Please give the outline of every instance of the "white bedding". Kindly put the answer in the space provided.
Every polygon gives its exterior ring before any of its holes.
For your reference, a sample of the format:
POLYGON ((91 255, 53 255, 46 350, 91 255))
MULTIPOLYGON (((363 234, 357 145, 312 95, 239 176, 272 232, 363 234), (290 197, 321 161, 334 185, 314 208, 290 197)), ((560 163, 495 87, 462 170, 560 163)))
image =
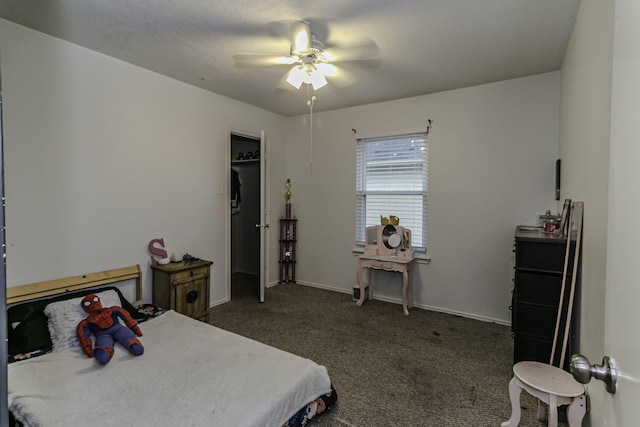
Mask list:
POLYGON ((106 365, 100 365, 76 347, 8 365, 8 407, 25 426, 63 426, 67 427, 99 425, 108 426, 219 426, 250 427, 281 426, 298 410, 317 397, 330 391, 331 387, 326 368, 311 361, 192 319, 170 310, 163 315, 140 324, 143 334, 141 340, 146 350, 142 356, 132 356, 121 346, 116 344, 114 358, 106 365))

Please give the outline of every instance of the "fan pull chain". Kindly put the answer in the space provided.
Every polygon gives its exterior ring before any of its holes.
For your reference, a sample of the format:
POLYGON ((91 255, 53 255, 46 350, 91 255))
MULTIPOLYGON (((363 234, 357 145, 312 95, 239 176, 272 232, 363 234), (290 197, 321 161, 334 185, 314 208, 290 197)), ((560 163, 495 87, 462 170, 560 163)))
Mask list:
MULTIPOLYGON (((308 100, 307 105, 309 106, 310 110, 310 174, 312 175, 313 152, 313 106, 316 99, 315 95, 308 100)), ((307 91, 309 91, 309 87, 307 84, 307 91)))

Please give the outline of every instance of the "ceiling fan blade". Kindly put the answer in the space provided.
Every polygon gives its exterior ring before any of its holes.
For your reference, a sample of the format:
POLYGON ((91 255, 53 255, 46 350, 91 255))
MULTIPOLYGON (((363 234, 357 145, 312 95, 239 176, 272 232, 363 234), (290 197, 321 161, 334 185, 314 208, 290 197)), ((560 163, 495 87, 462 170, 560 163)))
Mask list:
POLYGON ((323 55, 331 62, 358 61, 366 61, 379 59, 380 50, 377 44, 372 40, 368 40, 367 42, 357 46, 341 48, 325 49, 323 55))
POLYGON ((291 50, 292 54, 297 53, 303 54, 309 52, 311 48, 311 31, 309 22, 305 21, 291 21, 291 50))
POLYGON ((242 67, 262 67, 286 65, 290 65, 295 63, 298 59, 291 57, 279 56, 263 54, 238 53, 233 55, 233 56, 236 61, 236 65, 242 67))
POLYGON ((340 67, 334 64, 329 64, 326 63, 322 64, 317 64, 317 68, 329 81, 331 85, 339 88, 343 88, 352 85, 356 83, 358 79, 355 73, 351 72, 343 67, 340 67))

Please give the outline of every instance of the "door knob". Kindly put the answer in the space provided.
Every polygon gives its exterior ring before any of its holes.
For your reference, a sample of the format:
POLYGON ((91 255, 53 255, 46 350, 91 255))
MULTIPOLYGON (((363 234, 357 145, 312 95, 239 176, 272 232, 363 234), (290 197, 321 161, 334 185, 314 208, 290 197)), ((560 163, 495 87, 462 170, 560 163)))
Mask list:
POLYGON ((255 224, 255 227, 258 228, 264 227, 265 228, 269 228, 269 224, 261 225, 263 224, 255 224))
POLYGON ((575 380, 583 384, 590 382, 591 378, 595 378, 604 382, 608 393, 615 394, 617 386, 617 372, 614 360, 607 356, 603 357, 602 365, 591 365, 588 359, 584 356, 580 354, 575 354, 571 356, 570 366, 570 370, 575 380))

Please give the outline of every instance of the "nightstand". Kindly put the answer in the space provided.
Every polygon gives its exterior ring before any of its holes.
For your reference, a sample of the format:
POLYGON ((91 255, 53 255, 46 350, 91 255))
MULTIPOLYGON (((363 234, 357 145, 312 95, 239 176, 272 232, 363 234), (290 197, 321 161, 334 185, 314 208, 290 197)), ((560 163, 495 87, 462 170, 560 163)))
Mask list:
POLYGON ((163 265, 152 265, 153 277, 153 304, 163 308, 170 309, 193 318, 208 322, 208 317, 210 294, 210 267, 214 262, 202 260, 201 261, 172 263, 163 265))

